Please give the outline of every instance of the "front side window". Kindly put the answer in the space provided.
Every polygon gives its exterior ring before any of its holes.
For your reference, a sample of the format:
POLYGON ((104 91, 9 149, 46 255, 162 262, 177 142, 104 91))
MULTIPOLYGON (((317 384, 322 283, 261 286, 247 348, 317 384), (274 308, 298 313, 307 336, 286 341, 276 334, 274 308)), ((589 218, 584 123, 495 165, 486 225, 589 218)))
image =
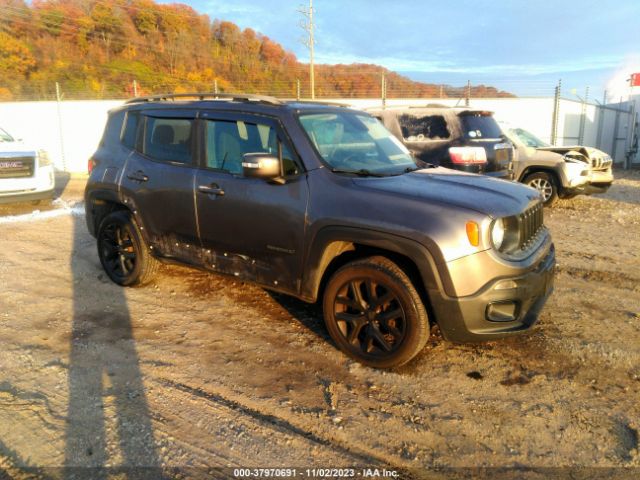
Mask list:
POLYGON ((242 121, 212 120, 206 120, 206 167, 235 174, 241 174, 243 170, 242 166, 243 156, 248 153, 263 153, 271 155, 278 155, 279 143, 282 150, 283 169, 285 175, 295 175, 298 170, 289 149, 279 140, 276 129, 272 125, 253 123, 242 121))
POLYGON ((523 129, 519 128, 514 128, 509 131, 518 138, 523 143, 527 146, 535 148, 539 148, 548 147, 549 145, 531 133, 523 129))
POLYGON ((142 153, 155 160, 167 162, 186 164, 190 164, 192 160, 191 145, 191 141, 193 128, 193 120, 189 119, 147 117, 146 122, 145 133, 142 148, 142 153))
POLYGON ((369 173, 387 175, 399 174, 409 169, 416 169, 416 164, 406 147, 382 125, 380 121, 370 116, 355 113, 345 112, 343 113, 318 113, 301 115, 299 119, 310 140, 324 161, 334 169, 347 173, 369 173))
POLYGON ((417 142, 436 139, 446 139, 450 137, 450 133, 447 126, 445 119, 442 115, 437 115, 419 116, 407 114, 403 114, 399 116, 399 121, 404 141, 417 142))

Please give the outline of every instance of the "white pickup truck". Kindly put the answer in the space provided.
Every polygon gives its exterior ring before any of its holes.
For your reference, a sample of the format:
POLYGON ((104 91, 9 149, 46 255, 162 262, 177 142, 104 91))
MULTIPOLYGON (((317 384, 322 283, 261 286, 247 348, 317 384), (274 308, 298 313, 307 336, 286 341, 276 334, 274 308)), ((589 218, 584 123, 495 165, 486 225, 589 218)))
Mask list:
POLYGON ((53 166, 45 150, 34 148, 13 137, 0 127, 0 203, 7 203, 29 201, 36 203, 53 197, 55 181, 53 166))

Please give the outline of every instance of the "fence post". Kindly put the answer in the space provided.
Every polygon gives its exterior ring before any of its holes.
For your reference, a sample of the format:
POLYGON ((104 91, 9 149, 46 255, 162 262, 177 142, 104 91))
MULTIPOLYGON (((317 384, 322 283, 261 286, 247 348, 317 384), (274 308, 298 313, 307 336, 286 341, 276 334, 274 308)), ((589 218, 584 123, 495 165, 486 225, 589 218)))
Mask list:
MULTIPOLYGON (((621 98, 618 107, 616 110, 616 114, 615 119, 613 137, 613 142, 611 156, 614 163, 615 163, 617 151, 618 135, 619 132, 620 116, 622 105, 622 96, 621 98)), ((626 158, 623 167, 626 168, 626 158)))
POLYGON ((561 80, 559 80, 558 84, 555 88, 554 101, 554 106, 552 116, 552 122, 550 143, 553 145, 556 145, 557 139, 557 131, 558 125, 560 104, 561 86, 561 80))
POLYGON ((60 149, 63 171, 67 172, 67 167, 64 146, 64 140, 62 120, 61 103, 62 96, 60 90, 60 86, 58 82, 55 82, 56 92, 56 101, 59 131, 60 149))
POLYGON ((386 107, 386 80, 385 75, 386 74, 382 73, 381 80, 381 96, 382 108, 385 109, 386 107))
POLYGON ((579 128, 578 145, 582 145, 584 141, 584 137, 586 118, 587 104, 589 93, 589 87, 586 87, 585 96, 582 102, 580 122, 579 128))
POLYGON ((470 80, 468 80, 467 85, 465 97, 465 106, 468 107, 470 106, 471 88, 470 80))

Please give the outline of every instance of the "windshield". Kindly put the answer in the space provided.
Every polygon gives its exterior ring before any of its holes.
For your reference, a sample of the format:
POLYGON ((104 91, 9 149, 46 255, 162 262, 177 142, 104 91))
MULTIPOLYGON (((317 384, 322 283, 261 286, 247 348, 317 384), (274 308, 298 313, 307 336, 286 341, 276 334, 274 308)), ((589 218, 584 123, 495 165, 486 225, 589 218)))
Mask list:
POLYGON ((0 142, 13 142, 14 140, 8 133, 1 128, 0 129, 0 142))
POLYGON ((306 114, 299 117, 302 125, 316 149, 326 163, 330 165, 334 171, 349 172, 364 174, 397 175, 417 168, 416 163, 405 146, 383 126, 379 120, 367 115, 346 112, 342 113, 326 113, 306 114))
POLYGON ((549 145, 531 133, 523 129, 519 128, 514 128, 509 130, 510 133, 515 136, 525 145, 529 147, 537 148, 548 147, 549 145))

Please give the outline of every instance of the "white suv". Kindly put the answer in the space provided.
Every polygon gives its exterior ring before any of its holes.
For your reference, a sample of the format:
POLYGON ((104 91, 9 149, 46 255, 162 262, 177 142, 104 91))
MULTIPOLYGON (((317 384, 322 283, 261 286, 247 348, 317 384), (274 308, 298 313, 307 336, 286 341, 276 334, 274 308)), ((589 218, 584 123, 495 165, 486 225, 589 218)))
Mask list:
POLYGON ((33 148, 19 140, 15 139, 0 127, 0 203, 6 203, 24 201, 32 201, 36 202, 53 197, 55 183, 53 166, 45 151, 33 148))

